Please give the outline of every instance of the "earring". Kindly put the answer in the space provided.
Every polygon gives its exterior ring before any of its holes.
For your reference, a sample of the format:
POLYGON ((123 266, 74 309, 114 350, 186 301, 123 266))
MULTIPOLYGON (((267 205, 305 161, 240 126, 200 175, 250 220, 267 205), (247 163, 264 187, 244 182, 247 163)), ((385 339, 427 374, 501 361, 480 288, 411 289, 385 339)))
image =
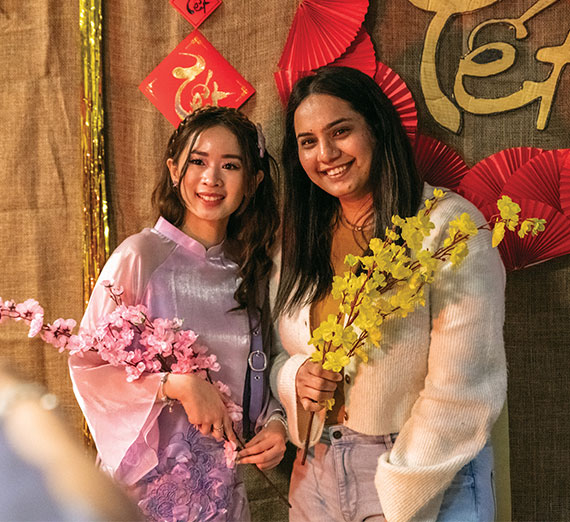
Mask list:
POLYGON ((178 181, 174 181, 172 182, 173 188, 177 188, 179 183, 178 181))

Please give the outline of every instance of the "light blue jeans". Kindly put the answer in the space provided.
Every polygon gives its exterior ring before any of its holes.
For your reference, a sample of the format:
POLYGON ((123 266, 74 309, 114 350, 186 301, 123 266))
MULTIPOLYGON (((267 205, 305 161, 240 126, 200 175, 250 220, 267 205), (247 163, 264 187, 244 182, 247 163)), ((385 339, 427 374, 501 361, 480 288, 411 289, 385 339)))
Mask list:
MULTIPOLYGON (((292 506, 289 516, 290 522, 324 522, 339 521, 354 522, 383 520, 383 512, 374 484, 374 480, 379 456, 392 448, 397 435, 370 436, 360 434, 341 425, 326 427, 320 442, 309 451, 305 465, 300 465, 300 449, 292 471, 289 497, 292 506)), ((445 493, 437 522, 490 522, 494 521, 493 458, 491 445, 487 445, 476 458, 460 470, 445 493)))

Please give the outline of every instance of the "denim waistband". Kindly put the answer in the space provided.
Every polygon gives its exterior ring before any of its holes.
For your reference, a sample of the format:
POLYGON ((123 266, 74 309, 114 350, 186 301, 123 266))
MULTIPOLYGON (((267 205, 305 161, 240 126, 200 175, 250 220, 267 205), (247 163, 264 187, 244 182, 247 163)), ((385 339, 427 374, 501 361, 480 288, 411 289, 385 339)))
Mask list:
POLYGON ((319 442, 328 445, 342 444, 346 443, 357 444, 384 444, 391 448, 397 437, 398 433, 392 433, 384 435, 369 435, 360 433, 350 429, 343 425, 337 424, 339 425, 326 425, 324 428, 319 442))

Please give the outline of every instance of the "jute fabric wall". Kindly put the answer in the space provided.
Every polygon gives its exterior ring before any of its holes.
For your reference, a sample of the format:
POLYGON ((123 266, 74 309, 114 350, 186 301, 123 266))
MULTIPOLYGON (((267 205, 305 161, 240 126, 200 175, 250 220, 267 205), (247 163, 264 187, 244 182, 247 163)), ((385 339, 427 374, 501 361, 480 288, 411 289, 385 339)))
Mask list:
MULTIPOLYGON (((4 121, 0 135, 0 182, 2 187, 0 241, 0 295, 4 298, 37 297, 46 308, 48 317, 81 317, 81 238, 82 228, 79 143, 79 53, 77 5, 34 0, 24 3, 6 0, 0 11, 0 28, 2 68, 0 103, 4 121)), ((510 372, 509 397, 513 520, 569 520, 570 502, 567 494, 570 445, 568 434, 570 380, 568 369, 570 299, 568 292, 570 260, 566 257, 509 275, 507 290, 507 320, 505 335, 510 372)), ((155 220, 149 201, 164 147, 172 128, 138 90, 138 84, 193 28, 166 2, 124 0, 104 2, 104 36, 107 150, 112 246, 155 220)), ((537 103, 510 113, 487 116, 464 115, 464 128, 457 137, 435 123, 426 109, 418 77, 424 36, 433 14, 417 9, 407 0, 372 0, 366 23, 376 47, 378 58, 398 72, 411 88, 418 106, 421 131, 454 146, 470 165, 496 151, 518 145, 558 148, 570 147, 570 70, 562 73, 547 130, 540 132, 535 129, 537 103)), ((258 91, 242 109, 265 128, 270 152, 277 153, 282 132, 282 112, 272 77, 298 2, 226 0, 201 27, 202 33, 258 91)), ((64 358, 38 341, 27 342, 21 325, 1 325, 1 357, 10 359, 29 377, 44 383, 61 397, 64 409, 79 432, 80 418, 73 401, 64 358)), ((516 91, 523 79, 544 79, 549 67, 535 62, 534 51, 541 46, 561 44, 570 27, 570 4, 562 0, 529 22, 530 38, 515 45, 522 51, 514 69, 506 75, 499 95, 490 82, 473 85, 479 96, 497 96, 516 91)), ((442 89, 449 94, 459 57, 465 50, 465 36, 479 21, 497 17, 517 17, 535 2, 528 0, 510 0, 452 20, 443 35, 439 55, 442 89)), ((255 487, 253 509, 257 520, 278 520, 284 517, 268 489, 255 487)), ((514 42, 507 28, 493 28, 506 38, 514 42)), ((280 474, 282 488, 286 479, 280 474)))
MULTIPOLYGON (((2 118, 0 133, 0 264, 0 296, 5 299, 12 298, 19 302, 33 296, 45 307, 47 320, 63 317, 80 318, 82 313, 81 233, 82 229, 81 170, 79 141, 80 63, 79 57, 78 6, 76 2, 57 3, 40 0, 25 2, 5 0, 0 7, 0 111, 2 118)), ((65 357, 38 339, 28 341, 24 324, 8 323, 0 327, 0 357, 11 362, 25 377, 42 383, 59 396, 63 412, 80 436, 81 416, 73 396, 65 357)))

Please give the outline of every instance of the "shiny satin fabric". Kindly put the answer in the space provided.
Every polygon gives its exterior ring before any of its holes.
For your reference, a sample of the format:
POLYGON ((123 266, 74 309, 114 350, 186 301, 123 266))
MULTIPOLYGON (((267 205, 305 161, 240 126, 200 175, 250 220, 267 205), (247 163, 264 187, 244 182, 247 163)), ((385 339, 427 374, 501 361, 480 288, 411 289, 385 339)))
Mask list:
MULTIPOLYGON (((111 256, 104 268, 95 287, 82 322, 82 327, 93 328, 99 319, 113 310, 115 306, 101 282, 109 279, 124 289, 122 297, 124 304, 143 304, 148 307, 151 318, 179 318, 184 321, 183 328, 192 329, 199 335, 199 341, 217 356, 222 369, 212 376, 229 386, 234 401, 241 405, 250 341, 248 318, 245 310, 231 311, 236 305, 233 295, 239 283, 236 263, 224 256, 223 243, 207 249, 161 217, 153 229, 147 229, 126 239, 111 256)), ((163 404, 155 400, 160 383, 160 374, 143 374, 136 382, 126 382, 124 370, 104 363, 92 352, 83 357, 71 356, 70 369, 75 392, 95 440, 103 468, 125 484, 133 484, 158 464, 158 452, 163 404), (130 458, 124 459, 128 449, 130 458)), ((180 407, 177 414, 185 415, 180 407)))

